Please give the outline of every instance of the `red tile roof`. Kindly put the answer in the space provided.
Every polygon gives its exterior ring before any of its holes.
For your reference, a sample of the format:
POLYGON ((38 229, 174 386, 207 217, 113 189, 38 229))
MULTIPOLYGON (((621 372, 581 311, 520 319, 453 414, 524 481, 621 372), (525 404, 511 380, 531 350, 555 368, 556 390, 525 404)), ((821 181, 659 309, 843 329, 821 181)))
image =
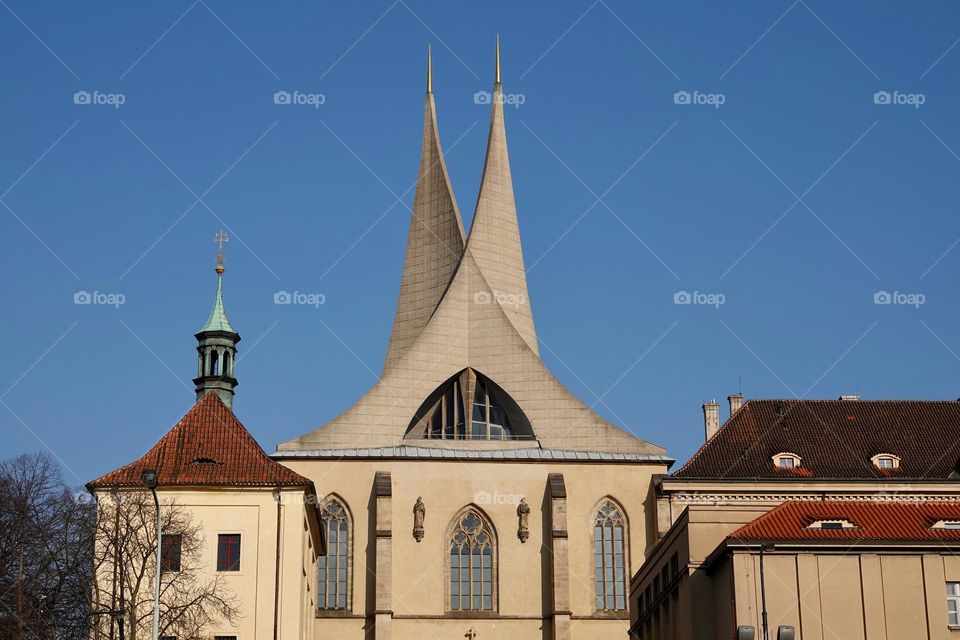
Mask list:
POLYGON ((734 532, 727 537, 728 542, 829 541, 869 542, 874 541, 909 542, 945 542, 960 543, 960 530, 929 528, 939 520, 960 521, 960 502, 787 501, 734 532), (850 529, 808 529, 809 525, 819 520, 847 520, 857 527, 850 529))
POLYGON ((887 477, 944 480, 954 473, 960 460, 960 401, 751 400, 743 405, 724 425, 673 477, 680 478, 725 479, 782 478, 875 479, 887 477), (796 453, 802 460, 800 468, 793 472, 775 468, 771 456, 781 452, 796 453), (891 453, 900 457, 900 468, 892 472, 876 469, 870 458, 878 453, 891 453))
POLYGON ((141 473, 146 469, 156 469, 159 485, 195 486, 294 486, 314 487, 310 480, 270 459, 246 429, 215 393, 208 393, 195 404, 185 416, 140 459, 107 474, 87 484, 90 489, 112 487, 141 486, 141 473))

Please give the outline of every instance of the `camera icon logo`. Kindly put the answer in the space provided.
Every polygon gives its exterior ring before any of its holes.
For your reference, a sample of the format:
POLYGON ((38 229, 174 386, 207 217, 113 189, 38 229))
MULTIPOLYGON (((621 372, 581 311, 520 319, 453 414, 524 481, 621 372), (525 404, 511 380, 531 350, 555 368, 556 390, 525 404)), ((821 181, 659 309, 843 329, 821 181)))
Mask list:
POLYGON ((91 104, 91 99, 92 97, 90 93, 86 91, 78 91, 73 94, 73 100, 74 104, 80 105, 84 105, 91 104))
POLYGON ((276 91, 273 96, 273 100, 274 104, 280 105, 284 105, 291 104, 291 93, 286 91, 276 91))
POLYGON ((686 291, 679 291, 674 294, 673 298, 674 304, 680 304, 684 305, 691 304, 692 300, 690 293, 686 291))
POLYGON ((491 293, 486 291, 480 291, 475 293, 474 298, 474 304, 491 304, 493 300, 493 297, 491 293))
POLYGON ((292 298, 289 292, 283 291, 279 291, 274 294, 273 298, 274 304, 278 304, 285 305, 291 304, 292 298))
POLYGON ((73 299, 74 304, 83 305, 92 304, 92 297, 90 293, 86 291, 79 291, 74 294, 73 299))
POLYGON ((691 93, 687 91, 676 91, 673 96, 673 103, 680 105, 684 105, 691 104, 692 98, 691 93))
POLYGON ((874 103, 880 105, 884 105, 891 104, 892 98, 891 93, 887 91, 878 91, 874 93, 873 99, 874 103))
POLYGON ((892 298, 890 293, 886 291, 878 291, 873 295, 874 304, 883 305, 887 305, 892 303, 892 298))
POLYGON ((484 91, 479 91, 474 94, 474 103, 479 105, 490 104, 491 102, 491 93, 484 91))

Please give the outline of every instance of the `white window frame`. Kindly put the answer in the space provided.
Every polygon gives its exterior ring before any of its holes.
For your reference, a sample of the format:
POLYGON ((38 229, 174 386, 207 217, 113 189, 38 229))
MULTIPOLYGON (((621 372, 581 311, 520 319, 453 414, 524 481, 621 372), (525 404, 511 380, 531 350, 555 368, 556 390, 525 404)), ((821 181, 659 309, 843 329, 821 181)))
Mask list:
POLYGON ((771 457, 775 467, 786 469, 797 468, 801 466, 802 460, 800 456, 791 452, 780 452, 771 457), (793 462, 788 465, 780 464, 785 460, 790 460, 793 462))
POLYGON ((951 628, 960 628, 960 582, 952 582, 948 581, 946 584, 946 599, 948 618, 948 626, 951 628), (951 605, 954 607, 951 612, 951 605))
POLYGON ((894 454, 888 453, 880 453, 871 457, 871 461, 874 466, 879 469, 897 469, 900 465, 900 457, 894 454), (881 466, 881 460, 891 460, 891 466, 881 466))

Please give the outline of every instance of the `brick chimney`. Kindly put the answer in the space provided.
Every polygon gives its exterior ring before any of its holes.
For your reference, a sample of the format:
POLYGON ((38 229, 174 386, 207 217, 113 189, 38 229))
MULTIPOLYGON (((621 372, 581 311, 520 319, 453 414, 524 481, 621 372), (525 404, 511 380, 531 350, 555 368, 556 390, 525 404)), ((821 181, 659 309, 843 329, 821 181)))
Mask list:
POLYGON ((719 404, 715 399, 702 405, 704 417, 705 432, 706 440, 709 441, 718 431, 720 427, 719 416, 719 404))
POLYGON ((733 395, 728 396, 729 409, 731 417, 742 405, 744 397, 742 393, 738 393, 733 395))

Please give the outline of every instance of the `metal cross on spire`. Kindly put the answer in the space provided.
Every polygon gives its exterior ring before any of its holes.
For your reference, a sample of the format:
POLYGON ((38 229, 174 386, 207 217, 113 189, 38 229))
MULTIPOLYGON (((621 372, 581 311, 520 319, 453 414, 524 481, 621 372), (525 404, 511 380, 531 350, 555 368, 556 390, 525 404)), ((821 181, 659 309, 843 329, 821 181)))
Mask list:
POLYGON ((214 236, 213 241, 218 243, 218 248, 217 265, 216 270, 218 274, 222 274, 224 270, 223 263, 223 245, 225 242, 229 242, 229 237, 223 229, 220 229, 214 236))

